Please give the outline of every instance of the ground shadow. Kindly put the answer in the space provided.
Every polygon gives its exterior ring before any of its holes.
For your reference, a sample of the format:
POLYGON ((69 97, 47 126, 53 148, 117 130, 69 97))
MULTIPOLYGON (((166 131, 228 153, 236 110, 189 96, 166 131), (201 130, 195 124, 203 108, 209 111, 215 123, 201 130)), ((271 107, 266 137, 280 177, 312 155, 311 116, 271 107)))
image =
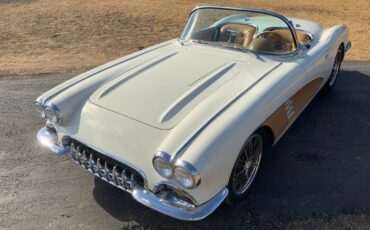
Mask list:
POLYGON ((237 206, 222 205, 210 216, 204 220, 194 223, 178 221, 160 214, 137 203, 127 194, 97 179, 93 194, 99 205, 116 218, 122 221, 135 221, 144 227, 177 228, 184 228, 239 227, 251 224, 274 227, 271 225, 265 225, 277 219, 281 224, 292 218, 321 217, 344 213, 370 212, 370 197, 368 193, 370 189, 369 177, 370 173, 370 112, 370 76, 354 71, 342 71, 335 88, 329 95, 316 97, 272 151, 265 159, 253 190, 248 198, 237 206))

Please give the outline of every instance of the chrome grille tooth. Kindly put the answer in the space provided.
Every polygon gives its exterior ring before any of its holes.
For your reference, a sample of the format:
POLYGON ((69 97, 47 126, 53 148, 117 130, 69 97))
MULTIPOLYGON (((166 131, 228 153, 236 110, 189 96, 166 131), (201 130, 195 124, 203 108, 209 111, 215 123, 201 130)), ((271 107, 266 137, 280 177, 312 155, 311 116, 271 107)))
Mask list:
POLYGON ((125 187, 125 188, 129 190, 131 187, 131 181, 130 180, 126 180, 124 181, 125 187))
POLYGON ((86 168, 87 158, 85 149, 84 151, 83 149, 81 163, 82 167, 86 168))
POLYGON ((130 189, 133 189, 135 186, 137 182, 135 176, 135 174, 131 174, 131 177, 130 180, 131 178, 130 189))
POLYGON ((90 172, 94 174, 94 175, 118 188, 128 192, 132 192, 133 188, 139 185, 141 186, 143 179, 141 175, 137 175, 136 171, 128 166, 97 151, 88 147, 81 143, 73 139, 70 144, 70 151, 72 160, 74 161, 90 172))
POLYGON ((82 155, 80 151, 80 147, 78 146, 77 145, 76 154, 76 162, 80 164, 81 156, 82 155))
POLYGON ((71 156, 74 161, 76 161, 76 150, 75 145, 72 141, 70 148, 71 156))
POLYGON ((93 155, 94 154, 90 153, 87 167, 90 172, 94 173, 94 167, 95 163, 94 160, 93 155))
POLYGON ((102 166, 101 165, 100 159, 98 156, 96 163, 96 169, 94 174, 100 177, 101 175, 102 166))
POLYGON ((121 180, 120 185, 125 188, 126 173, 126 171, 124 168, 121 173, 121 180))
POLYGON ((104 168, 104 172, 103 176, 105 179, 105 180, 109 181, 109 172, 108 163, 109 162, 105 161, 104 168))
POLYGON ((122 175, 122 171, 120 174, 117 170, 117 175, 116 180, 117 182, 117 186, 122 186, 123 179, 122 175))
POLYGON ((115 165, 112 170, 112 180, 111 180, 116 186, 118 183, 117 179, 118 175, 117 169, 118 165, 115 165))

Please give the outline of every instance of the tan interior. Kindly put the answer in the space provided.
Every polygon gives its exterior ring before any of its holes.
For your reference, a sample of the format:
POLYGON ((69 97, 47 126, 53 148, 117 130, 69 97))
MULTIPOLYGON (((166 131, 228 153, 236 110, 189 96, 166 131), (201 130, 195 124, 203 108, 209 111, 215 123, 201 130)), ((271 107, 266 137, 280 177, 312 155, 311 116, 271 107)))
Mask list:
POLYGON ((307 32, 301 31, 296 31, 298 41, 301 42, 303 42, 306 46, 306 44, 310 44, 312 42, 312 38, 307 32))
POLYGON ((242 35, 241 37, 237 37, 235 41, 235 43, 236 43, 245 48, 246 48, 253 39, 253 37, 256 31, 256 28, 253 26, 249 25, 245 25, 233 23, 229 23, 231 24, 227 24, 221 27, 219 36, 218 41, 228 41, 229 37, 229 34, 226 32, 230 29, 240 31, 242 35))
MULTIPOLYGON (((278 34, 283 38, 285 42, 290 44, 290 45, 292 49, 296 48, 294 46, 293 36, 291 34, 290 30, 288 28, 284 29, 278 29, 270 30, 278 34)), ((308 44, 312 42, 311 36, 307 33, 303 31, 296 31, 298 42, 303 42, 304 44, 308 44)))
MULTIPOLYGON (((234 23, 230 23, 225 25, 220 28, 220 33, 216 41, 228 42, 230 35, 227 30, 232 30, 240 32, 240 35, 234 37, 232 42, 241 46, 242 47, 259 52, 273 52, 271 53, 289 52, 295 50, 295 46, 293 38, 289 29, 287 28, 283 28, 275 29, 271 28, 266 31, 261 33, 255 39, 256 28, 253 26, 234 23), (272 43, 273 48, 270 47, 272 43)), ((213 27, 194 33, 192 38, 196 40, 213 41, 216 30, 217 29, 213 27)), ((298 41, 302 42, 306 45, 312 42, 311 36, 307 33, 303 31, 296 31, 298 41)))

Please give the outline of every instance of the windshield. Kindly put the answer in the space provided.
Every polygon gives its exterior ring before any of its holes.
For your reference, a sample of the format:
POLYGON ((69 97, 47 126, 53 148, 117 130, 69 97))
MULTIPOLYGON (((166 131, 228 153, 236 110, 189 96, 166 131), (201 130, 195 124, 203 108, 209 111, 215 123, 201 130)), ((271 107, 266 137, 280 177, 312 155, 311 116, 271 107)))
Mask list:
POLYGON ((296 43, 292 32, 286 22, 280 18, 269 14, 245 10, 224 9, 216 8, 202 8, 195 10, 189 18, 188 22, 184 30, 180 36, 180 40, 187 41, 223 47, 247 50, 260 53, 281 54, 286 54, 293 53, 296 49, 296 43))

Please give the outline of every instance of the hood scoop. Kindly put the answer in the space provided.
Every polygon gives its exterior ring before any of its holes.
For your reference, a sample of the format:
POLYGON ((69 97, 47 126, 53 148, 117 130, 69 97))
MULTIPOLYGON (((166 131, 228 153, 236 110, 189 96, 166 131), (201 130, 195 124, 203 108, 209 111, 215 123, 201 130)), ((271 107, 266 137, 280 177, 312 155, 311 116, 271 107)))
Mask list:
POLYGON ((190 50, 179 52, 175 52, 164 54, 152 60, 132 69, 104 85, 99 89, 90 97, 90 101, 98 106, 103 107, 111 111, 160 129, 170 129, 176 125, 184 116, 209 95, 234 76, 239 72, 236 67, 234 62, 230 62, 230 59, 220 56, 215 56, 210 58, 209 54, 190 50))
POLYGON ((234 67, 235 63, 230 64, 225 64, 216 68, 216 69, 208 73, 202 77, 189 84, 189 87, 193 87, 183 95, 171 105, 169 107, 161 116, 159 122, 163 123, 164 122, 168 121, 173 118, 176 114, 196 97, 210 86, 217 80, 224 75, 230 70, 234 67))
POLYGON ((122 78, 123 77, 120 78, 113 84, 102 92, 101 93, 99 96, 99 98, 101 98, 105 96, 111 92, 116 88, 123 84, 127 81, 145 71, 149 70, 150 68, 155 66, 169 58, 177 54, 177 52, 176 52, 166 55, 162 56, 153 61, 149 64, 144 67, 136 69, 133 70, 131 74, 130 70, 129 73, 126 73, 126 76, 122 78))

